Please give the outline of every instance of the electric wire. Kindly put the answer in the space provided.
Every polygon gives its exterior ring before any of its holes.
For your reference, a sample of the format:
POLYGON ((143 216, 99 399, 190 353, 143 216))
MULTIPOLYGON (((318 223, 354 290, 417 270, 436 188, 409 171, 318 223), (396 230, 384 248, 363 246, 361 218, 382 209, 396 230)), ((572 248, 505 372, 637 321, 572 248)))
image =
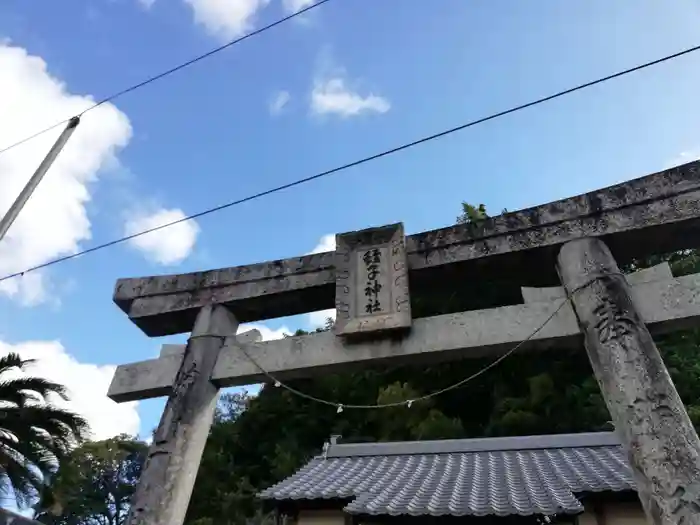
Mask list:
MULTIPOLYGON (((80 117, 104 104, 111 102, 120 97, 177 72, 243 41, 263 33, 273 28, 305 13, 316 8, 332 0, 318 0, 317 2, 285 17, 279 19, 258 29, 230 41, 207 52, 160 73, 152 76, 145 80, 114 93, 106 98, 100 100, 81 112, 76 116, 80 117)), ((73 117, 62 120, 52 125, 4 148, 0 149, 0 155, 56 128, 69 122, 73 117)))
MULTIPOLYGON (((28 268, 22 271, 13 273, 0 278, 0 282, 79 257, 109 247, 126 242, 135 238, 173 226, 180 223, 198 218, 275 193, 350 169, 364 164, 458 132, 472 127, 573 93, 683 56, 700 50, 700 45, 698 45, 664 57, 629 68, 523 104, 447 129, 348 163, 331 169, 242 198, 225 203, 159 226, 151 228, 126 236, 28 268)), ((316 6, 323 5, 320 1, 316 6)))

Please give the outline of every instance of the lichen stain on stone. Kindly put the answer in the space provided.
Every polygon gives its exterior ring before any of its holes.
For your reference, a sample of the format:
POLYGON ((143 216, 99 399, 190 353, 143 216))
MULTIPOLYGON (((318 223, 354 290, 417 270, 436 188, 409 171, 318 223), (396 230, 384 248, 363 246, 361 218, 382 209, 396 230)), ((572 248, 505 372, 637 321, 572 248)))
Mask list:
POLYGON ((616 200, 620 203, 624 203, 628 201, 629 193, 628 188, 623 185, 613 188, 612 193, 616 200))
POLYGON ((595 213, 599 213, 603 211, 603 204, 601 199, 599 195, 595 193, 590 193, 586 195, 587 203, 591 212, 595 213))
POLYGON ((482 255, 487 255, 491 253, 491 248, 489 245, 488 241, 485 240, 478 243, 477 244, 476 248, 480 253, 482 255))
POLYGON ((539 208, 530 208, 514 214, 513 219, 517 219, 517 222, 512 226, 513 228, 526 227, 539 226, 544 222, 542 219, 542 214, 543 210, 539 208))
POLYGON ((522 224, 522 218, 520 213, 510 213, 503 216, 503 222, 505 223, 507 230, 511 230, 519 228, 522 224))

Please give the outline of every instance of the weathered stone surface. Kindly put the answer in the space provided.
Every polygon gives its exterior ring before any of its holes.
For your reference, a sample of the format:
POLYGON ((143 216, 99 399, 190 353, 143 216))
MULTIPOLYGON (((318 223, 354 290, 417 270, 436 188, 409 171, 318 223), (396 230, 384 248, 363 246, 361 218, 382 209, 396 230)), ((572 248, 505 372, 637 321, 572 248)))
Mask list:
MULTIPOLYGON (((243 345, 246 352, 266 370, 282 379, 312 376, 327 372, 344 371, 355 365, 375 365, 387 360, 394 362, 416 362, 422 359, 435 360, 474 356, 506 349, 505 344, 526 338, 539 321, 543 322, 558 305, 553 303, 540 303, 535 305, 512 306, 415 320, 410 336, 402 341, 389 339, 359 343, 345 343, 331 332, 317 333, 247 345, 243 345), (491 332, 495 325, 500 330, 491 332)), ((167 394, 173 381, 165 374, 152 374, 161 366, 171 368, 169 357, 118 366, 107 396, 119 402, 156 397, 167 394)), ((241 351, 234 340, 226 341, 212 378, 220 387, 253 384, 267 379, 241 351)), ((540 339, 553 339, 542 342, 566 344, 566 337, 579 335, 572 309, 564 307, 558 315, 559 320, 541 332, 540 339)))
POLYGON ((411 323, 411 313, 407 265, 403 225, 397 224, 375 228, 336 235, 335 269, 336 281, 336 313, 335 334, 341 336, 349 336, 379 332, 410 329, 411 323))
MULTIPOLYGON (((648 282, 669 280, 673 278, 670 266, 666 261, 658 265, 640 270, 626 275, 627 282, 631 286, 642 283, 648 282)), ((565 288, 561 287, 550 287, 542 288, 522 287, 521 290, 524 302, 531 303, 545 301, 551 301, 566 298, 565 288)))
POLYGON ((587 352, 618 433, 629 456, 639 495, 649 522, 658 525, 700 525, 700 442, 644 321, 642 304, 653 297, 645 295, 643 301, 634 301, 632 292, 605 243, 598 239, 580 239, 564 245, 559 256, 558 268, 562 282, 570 295, 584 335, 587 352))
MULTIPOLYGON (((437 283, 455 281, 445 276, 459 275, 461 279, 483 279, 515 273, 528 280, 520 283, 529 286, 548 286, 556 283, 555 262, 558 247, 571 240, 587 237, 604 237, 618 260, 625 261, 633 257, 698 246, 700 238, 700 162, 694 162, 662 172, 583 195, 492 218, 477 225, 459 225, 406 237, 406 246, 412 296, 417 297, 435 287, 437 283)), ((113 300, 151 337, 188 331, 198 309, 205 304, 218 303, 229 305, 242 322, 252 321, 333 308, 336 277, 332 252, 245 266, 187 274, 118 280, 113 300)))
POLYGON ((148 454, 145 466, 130 506, 127 525, 182 525, 184 519, 218 398, 218 388, 209 381, 225 337, 236 332, 239 323, 225 307, 211 304, 200 311, 184 354, 170 355, 167 359, 178 359, 180 363, 168 400, 148 454))
MULTIPOLYGON (((240 346, 266 370, 282 380, 348 370, 351 366, 368 366, 388 361, 397 364, 457 359, 499 354, 528 337, 560 306, 561 300, 548 301, 418 319, 414 319, 410 336, 402 341, 388 340, 358 343, 346 343, 331 333, 322 333, 240 346)), ((642 282, 635 285, 632 292, 642 317, 655 334, 696 325, 700 320, 700 273, 666 281, 642 282)), ((118 366, 108 396, 118 402, 168 395, 173 381, 173 364, 169 356, 159 359, 118 366)), ((222 350, 211 379, 220 387, 244 385, 264 381, 265 377, 240 349, 237 339, 230 336, 222 350)), ((580 333, 572 308, 568 304, 521 350, 579 346, 580 333)))
POLYGON ((170 395, 182 361, 182 354, 171 352, 166 356, 118 366, 108 390, 108 397, 118 402, 132 401, 170 395))
MULTIPOLYGON (((178 374, 187 345, 175 344, 165 344, 161 346, 160 357, 126 365, 119 365, 120 374, 115 374, 108 390, 108 396, 112 396, 112 392, 117 392, 115 400, 122 402, 170 395, 178 374), (125 389, 125 385, 140 385, 145 379, 152 388, 146 391, 120 393, 125 389)), ((258 329, 253 329, 240 334, 228 336, 240 344, 256 343, 262 341, 262 336, 258 329)))
MULTIPOLYGON (((183 356, 186 349, 186 345, 180 344, 165 344, 161 346, 160 357, 168 357, 174 355, 183 356)), ((235 335, 236 340, 241 344, 258 342, 262 340, 262 335, 260 331, 256 329, 252 329, 243 333, 235 335)))

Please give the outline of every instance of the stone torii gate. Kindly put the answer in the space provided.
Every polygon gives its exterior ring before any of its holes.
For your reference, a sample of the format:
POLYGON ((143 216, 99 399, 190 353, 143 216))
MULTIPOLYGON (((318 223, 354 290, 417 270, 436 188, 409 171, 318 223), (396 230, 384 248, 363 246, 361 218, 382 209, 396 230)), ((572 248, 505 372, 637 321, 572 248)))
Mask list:
POLYGON ((269 380, 267 373, 281 381, 386 362, 413 363, 501 354, 522 342, 522 351, 578 346, 583 342, 634 473, 639 496, 650 524, 700 525, 700 443, 650 334, 700 326, 700 274, 674 278, 666 264, 624 277, 617 266, 638 257, 700 247, 700 162, 694 162, 587 194, 492 218, 477 224, 459 225, 405 237, 400 224, 337 235, 337 251, 251 265, 187 274, 118 280, 113 300, 148 337, 191 332, 187 345, 164 345, 160 358, 118 366, 108 395, 117 402, 169 396, 132 504, 129 525, 180 525, 184 519, 220 388, 269 380), (517 291, 503 304, 486 309, 412 319, 410 301, 429 293, 458 292, 463 284, 491 278, 517 291), (333 308, 338 312, 335 331, 260 343, 256 331, 236 336, 237 324, 333 308))

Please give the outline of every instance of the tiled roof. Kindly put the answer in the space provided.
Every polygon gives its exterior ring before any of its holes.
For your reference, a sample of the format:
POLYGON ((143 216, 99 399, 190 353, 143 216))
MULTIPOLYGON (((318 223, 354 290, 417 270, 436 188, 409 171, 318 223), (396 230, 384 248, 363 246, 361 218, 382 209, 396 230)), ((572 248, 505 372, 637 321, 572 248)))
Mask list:
POLYGON ((583 506, 577 497, 579 493, 634 490, 632 474, 618 440, 612 432, 542 436, 391 443, 329 445, 325 455, 314 458, 295 474, 259 494, 260 498, 279 501, 339 499, 349 501, 343 510, 352 514, 385 515, 443 515, 460 516, 556 514, 561 513, 575 514, 583 511, 583 506))

